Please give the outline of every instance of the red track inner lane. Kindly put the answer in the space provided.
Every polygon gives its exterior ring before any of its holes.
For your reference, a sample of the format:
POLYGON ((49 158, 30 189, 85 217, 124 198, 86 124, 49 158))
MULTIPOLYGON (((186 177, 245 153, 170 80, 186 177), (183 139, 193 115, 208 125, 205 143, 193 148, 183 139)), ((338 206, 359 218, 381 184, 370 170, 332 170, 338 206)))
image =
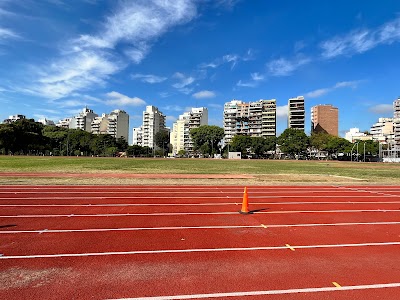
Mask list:
POLYGON ((400 186, 363 186, 341 187, 329 186, 249 187, 250 209, 259 210, 249 216, 236 213, 241 207, 242 187, 198 186, 103 186, 99 187, 85 186, 1 186, 0 191, 0 254, 0 299, 92 299, 158 297, 173 295, 195 295, 233 293, 229 299, 400 299, 400 287, 385 288, 384 284, 400 283, 400 186), (344 287, 361 286, 359 290, 344 290, 317 292, 308 289, 334 287, 333 281, 344 287), (273 290, 283 291, 281 295, 239 296, 234 293, 273 290), (294 289, 307 289, 304 293, 285 292, 294 289), (34 215, 39 217, 18 217, 22 215, 34 215), (262 251, 252 248, 268 247, 262 251), (31 255, 50 255, 35 258, 31 255), (154 249, 168 252, 154 253, 154 249), (373 289, 362 288, 373 284, 373 289), (53 257, 58 254, 67 254, 62 257, 53 257), (58 229, 64 232, 50 232, 58 229), (129 251, 149 251, 135 253, 129 251), (66 217, 53 217, 62 214, 66 217))

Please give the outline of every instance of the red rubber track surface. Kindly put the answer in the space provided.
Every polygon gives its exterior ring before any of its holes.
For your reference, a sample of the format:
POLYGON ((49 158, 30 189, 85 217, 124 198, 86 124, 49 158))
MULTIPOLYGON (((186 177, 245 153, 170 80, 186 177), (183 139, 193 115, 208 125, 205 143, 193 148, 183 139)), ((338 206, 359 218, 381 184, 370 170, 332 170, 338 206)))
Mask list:
POLYGON ((244 187, 210 186, 0 186, 0 299, 111 299, 157 297, 161 299, 183 299, 182 294, 197 300, 212 293, 214 298, 229 299, 400 299, 400 284, 389 288, 383 285, 400 283, 400 186, 300 186, 248 187, 249 207, 254 213, 247 215, 239 215, 244 187), (256 292, 283 291, 278 295, 265 294, 257 296, 256 292), (331 288, 327 291, 312 290, 319 288, 331 288), (358 286, 358 290, 346 290, 352 286, 358 286), (335 287, 334 282, 343 287, 335 287), (297 293, 293 289, 304 290, 297 293), (226 293, 231 297, 221 297, 226 293))

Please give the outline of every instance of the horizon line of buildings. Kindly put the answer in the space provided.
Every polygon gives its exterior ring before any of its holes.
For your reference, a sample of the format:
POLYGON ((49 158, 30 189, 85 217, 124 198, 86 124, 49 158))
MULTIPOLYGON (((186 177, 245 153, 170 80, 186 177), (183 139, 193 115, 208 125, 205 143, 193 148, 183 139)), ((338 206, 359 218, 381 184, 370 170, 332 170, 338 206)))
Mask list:
MULTIPOLYGON (((179 116, 172 128, 166 127, 166 117, 156 106, 147 106, 143 114, 142 125, 133 129, 133 139, 132 144, 158 149, 155 143, 155 135, 162 130, 170 132, 170 143, 173 149, 173 154, 177 154, 181 149, 189 153, 193 150, 193 144, 190 137, 190 130, 203 125, 208 125, 208 109, 204 107, 193 108, 179 116)), ((225 103, 223 114, 224 144, 230 143, 235 135, 246 135, 254 137, 263 137, 276 136, 276 122, 277 118, 276 107, 276 99, 262 100, 246 102, 239 100, 234 100, 225 103)), ((116 138, 123 138, 129 142, 129 116, 125 111, 116 109, 110 113, 99 116, 92 110, 85 107, 77 116, 61 120, 57 123, 43 119, 38 121, 46 125, 53 125, 65 128, 80 129, 96 134, 109 134, 116 138)), ((400 150, 400 97, 393 102, 394 118, 379 118, 377 123, 373 124, 369 134, 360 132, 358 128, 351 128, 344 137, 351 142, 358 140, 374 140, 380 143, 387 143, 393 148, 400 150)), ((338 108, 328 104, 312 106, 311 111, 311 133, 323 132, 335 136, 339 136, 338 131, 339 115, 338 108)), ((305 131, 305 101, 303 96, 288 99, 287 124, 288 128, 305 131)), ((3 123, 9 123, 21 118, 26 118, 22 115, 15 115, 6 119, 3 123)))

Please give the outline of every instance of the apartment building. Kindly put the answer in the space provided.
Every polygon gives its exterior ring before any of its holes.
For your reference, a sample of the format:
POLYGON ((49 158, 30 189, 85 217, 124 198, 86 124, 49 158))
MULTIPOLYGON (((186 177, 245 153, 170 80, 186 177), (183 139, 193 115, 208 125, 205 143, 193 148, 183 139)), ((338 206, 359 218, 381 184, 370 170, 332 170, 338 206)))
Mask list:
POLYGON ((393 105, 394 109, 393 129, 394 131, 394 139, 395 149, 398 151, 400 151, 400 97, 396 100, 395 100, 393 105))
POLYGON ((229 143, 235 135, 246 135, 258 137, 276 136, 276 102, 275 98, 270 100, 262 100, 246 103, 240 100, 235 100, 225 103, 224 108, 224 128, 225 142, 229 143))
POLYGON ((394 142, 394 133, 393 118, 379 118, 377 123, 373 124, 370 129, 370 134, 372 135, 372 139, 379 142, 380 143, 387 143, 392 145, 394 142))
POLYGON ((184 150, 189 153, 193 153, 193 144, 190 137, 190 130, 199 127, 203 125, 208 125, 208 109, 204 107, 198 108, 192 108, 190 112, 186 112, 179 116, 178 120, 173 124, 173 128, 170 137, 170 143, 173 149, 173 155, 176 155, 180 150, 184 150))
POLYGON ((10 124, 18 120, 25 119, 26 119, 26 116, 25 115, 21 115, 17 114, 18 115, 10 115, 7 120, 6 118, 3 122, 5 124, 10 124))
POLYGON ((99 116, 98 115, 94 113, 94 111, 85 107, 78 115, 71 118, 69 124, 69 128, 72 129, 80 129, 86 131, 91 132, 91 124, 94 118, 99 116))
POLYGON ((56 125, 58 127, 64 128, 66 129, 70 128, 70 126, 71 118, 66 118, 62 120, 59 120, 58 124, 57 122, 56 125))
POLYGON ((129 135, 129 116, 124 110, 120 110, 116 109, 118 110, 113 110, 107 117, 107 133, 114 137, 115 138, 124 138, 128 143, 129 135))
POLYGON ((305 127, 305 113, 304 98, 303 96, 299 96, 295 98, 290 98, 288 102, 288 128, 291 128, 300 130, 304 131, 305 127))
POLYGON ((326 133, 331 135, 338 136, 338 108, 331 105, 318 105, 311 108, 311 133, 326 133))
POLYGON ((146 110, 143 113, 143 121, 142 126, 133 129, 133 144, 139 145, 143 147, 157 148, 155 144, 155 136, 158 132, 162 130, 166 130, 165 123, 166 117, 157 107, 153 106, 146 106, 146 110))

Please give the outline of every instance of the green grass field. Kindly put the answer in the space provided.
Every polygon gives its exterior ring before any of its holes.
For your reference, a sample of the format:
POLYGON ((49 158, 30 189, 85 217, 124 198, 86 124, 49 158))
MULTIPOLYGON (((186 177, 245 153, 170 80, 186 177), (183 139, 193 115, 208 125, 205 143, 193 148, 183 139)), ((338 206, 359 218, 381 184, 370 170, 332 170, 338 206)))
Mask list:
POLYGON ((349 177, 370 182, 384 183, 400 183, 400 164, 323 161, 254 160, 231 160, 209 159, 162 159, 112 158, 80 157, 38 157, 16 156, 0 156, 0 172, 26 172, 105 173, 164 174, 245 174, 254 175, 260 178, 264 175, 287 175, 288 180, 297 179, 303 176, 305 178, 310 175, 349 177))

